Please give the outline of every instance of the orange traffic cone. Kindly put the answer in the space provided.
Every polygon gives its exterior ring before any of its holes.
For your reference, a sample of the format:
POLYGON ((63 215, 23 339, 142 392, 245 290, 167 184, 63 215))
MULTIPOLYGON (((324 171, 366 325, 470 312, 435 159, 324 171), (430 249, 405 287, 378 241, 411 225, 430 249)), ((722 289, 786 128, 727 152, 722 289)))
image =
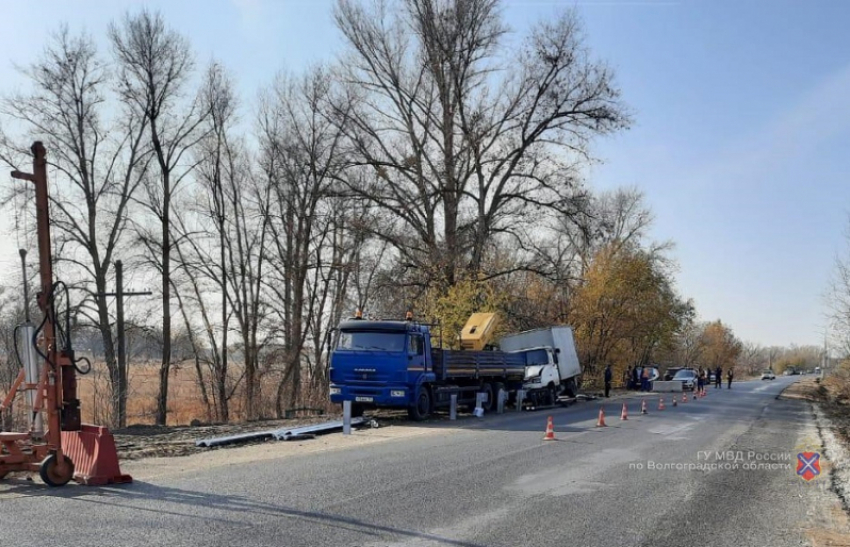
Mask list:
POLYGON ((606 425, 605 420, 604 408, 600 408, 598 419, 598 421, 596 425, 596 427, 607 427, 607 423, 606 425))
POLYGON ((545 433, 543 440, 548 441, 556 440, 554 432, 553 416, 549 416, 547 421, 547 425, 545 433))
POLYGON ((648 411, 646 401, 645 399, 642 400, 641 409, 641 414, 648 414, 648 411))
POLYGON ((661 411, 665 410, 665 406, 663 398, 660 398, 659 401, 658 410, 661 411))
POLYGON ((623 404, 620 420, 624 421, 628 420, 628 415, 627 406, 625 402, 623 404))
POLYGON ((683 392, 682 399, 682 403, 687 403, 688 401, 687 395, 684 393, 683 392))

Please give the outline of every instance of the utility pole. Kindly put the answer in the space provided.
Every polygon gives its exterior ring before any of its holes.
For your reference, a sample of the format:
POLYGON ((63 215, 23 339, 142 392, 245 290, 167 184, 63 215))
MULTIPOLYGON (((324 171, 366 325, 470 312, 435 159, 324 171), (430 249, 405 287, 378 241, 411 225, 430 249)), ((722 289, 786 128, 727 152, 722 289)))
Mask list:
POLYGON ((132 296, 144 296, 151 295, 151 291, 137 292, 125 292, 123 285, 123 262, 119 260, 115 262, 116 280, 116 293, 103 293, 104 296, 115 296, 117 313, 116 335, 117 339, 117 384, 118 393, 112 396, 118 397, 118 410, 117 423, 119 428, 126 427, 126 397, 128 385, 128 369, 126 359, 125 326, 124 319, 124 298, 132 296))

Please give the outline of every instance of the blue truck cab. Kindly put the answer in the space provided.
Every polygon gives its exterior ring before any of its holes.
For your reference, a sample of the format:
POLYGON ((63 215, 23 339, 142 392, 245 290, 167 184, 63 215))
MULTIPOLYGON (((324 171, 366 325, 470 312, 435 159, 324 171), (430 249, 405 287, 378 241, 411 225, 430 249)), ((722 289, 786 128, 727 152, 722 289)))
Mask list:
POLYGON ((338 329, 338 341, 330 356, 330 398, 333 403, 352 402, 352 415, 361 415, 364 409, 383 407, 398 408, 408 408, 412 417, 421 419, 429 414, 433 406, 432 395, 427 387, 436 380, 432 365, 433 359, 429 327, 413 321, 369 321, 355 318, 341 322, 338 329))
MULTIPOLYGON (((476 404, 477 393, 484 394, 482 408, 487 412, 496 406, 498 394, 503 391, 508 397, 514 397, 523 386, 526 372, 528 352, 503 352, 494 347, 486 348, 481 340, 477 348, 450 350, 432 347, 430 326, 413 321, 368 321, 357 318, 341 322, 338 331, 338 342, 330 357, 330 398, 333 403, 352 402, 352 415, 360 415, 366 409, 384 407, 406 409, 410 418, 417 421, 426 419, 434 409, 450 406, 452 398, 456 395, 458 405, 469 406, 476 404)), ((474 315, 467 324, 469 333, 474 336, 479 318, 474 315)), ((474 338, 461 334, 461 343, 474 338)))

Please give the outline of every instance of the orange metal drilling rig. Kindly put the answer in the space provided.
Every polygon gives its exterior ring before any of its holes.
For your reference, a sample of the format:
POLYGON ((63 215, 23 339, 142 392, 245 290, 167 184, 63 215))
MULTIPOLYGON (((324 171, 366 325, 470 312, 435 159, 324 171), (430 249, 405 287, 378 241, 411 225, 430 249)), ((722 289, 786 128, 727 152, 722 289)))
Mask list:
POLYGON ((131 482, 131 477, 120 473, 114 440, 107 428, 82 424, 77 389, 77 372, 88 372, 78 368, 71 342, 70 319, 66 311, 64 327, 56 311, 56 295, 61 288, 66 294, 65 303, 67 308, 67 287, 60 281, 53 281, 51 249, 46 150, 41 142, 35 142, 31 148, 33 156, 33 174, 13 171, 11 177, 32 182, 35 188, 40 290, 37 296, 38 307, 43 315, 38 328, 28 323, 18 328, 17 351, 22 364, 22 370, 0 406, 0 410, 10 407, 21 393, 29 413, 29 430, 24 432, 0 432, 0 480, 13 471, 38 472, 45 483, 51 486, 63 486, 73 479, 84 484, 101 484, 131 482))

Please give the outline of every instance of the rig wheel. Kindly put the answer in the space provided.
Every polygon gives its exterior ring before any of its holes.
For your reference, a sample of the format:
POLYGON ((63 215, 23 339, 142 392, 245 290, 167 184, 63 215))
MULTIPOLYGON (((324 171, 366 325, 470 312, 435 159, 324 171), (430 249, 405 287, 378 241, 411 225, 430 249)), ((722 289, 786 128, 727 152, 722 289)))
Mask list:
POLYGON ((40 467, 39 472, 41 478, 46 485, 53 487, 58 487, 66 485, 73 477, 74 473, 74 466, 69 457, 64 456, 66 463, 65 468, 60 468, 56 454, 49 454, 43 461, 40 467))

